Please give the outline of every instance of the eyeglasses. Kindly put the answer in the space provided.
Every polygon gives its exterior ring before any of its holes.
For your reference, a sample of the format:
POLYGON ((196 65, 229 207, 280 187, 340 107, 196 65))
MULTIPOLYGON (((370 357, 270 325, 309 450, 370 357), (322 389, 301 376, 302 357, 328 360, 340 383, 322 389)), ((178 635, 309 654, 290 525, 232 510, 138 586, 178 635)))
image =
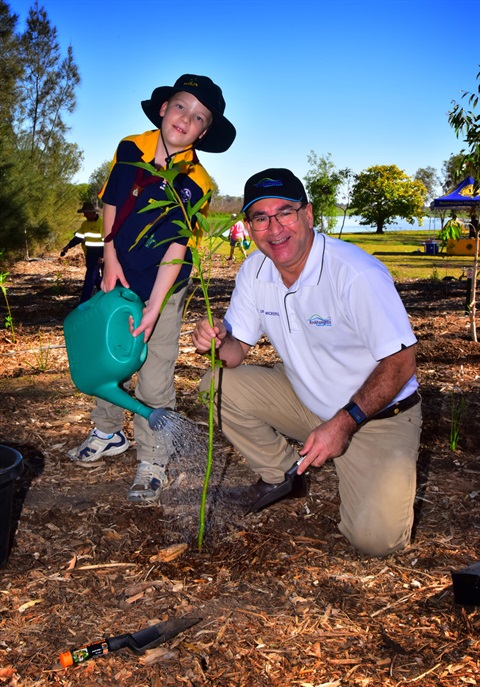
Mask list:
POLYGON ((264 231, 269 228, 271 219, 275 218, 278 223, 283 226, 288 226, 293 224, 298 221, 298 213, 307 203, 302 203, 300 207, 296 209, 294 208, 287 208, 275 214, 271 215, 263 214, 265 215, 257 215, 247 220, 250 224, 252 229, 255 231, 264 231))

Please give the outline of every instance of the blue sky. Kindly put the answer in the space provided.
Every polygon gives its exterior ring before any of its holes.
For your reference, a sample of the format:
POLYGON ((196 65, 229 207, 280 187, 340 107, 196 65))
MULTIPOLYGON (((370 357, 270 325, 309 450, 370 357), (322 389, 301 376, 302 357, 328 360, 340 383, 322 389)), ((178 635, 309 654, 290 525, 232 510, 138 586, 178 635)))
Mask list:
MULTIPOLYGON (((463 90, 476 91, 480 59, 480 0, 463 0, 461 4, 438 0, 345 0, 336 4, 320 0, 212 0, 169 2, 162 0, 47 0, 39 2, 56 28, 64 54, 70 43, 83 81, 77 91, 78 107, 69 120, 71 138, 84 152, 84 166, 76 181, 85 181, 103 161, 111 159, 120 138, 152 128, 140 105, 158 85, 172 85, 183 72, 208 75, 222 88, 227 105, 225 114, 237 128, 237 140, 226 154, 200 154, 202 163, 215 179, 222 194, 242 195, 245 179, 266 167, 287 167, 303 179, 309 168, 307 157, 312 149, 318 156, 330 153, 337 168, 350 167, 355 173, 377 164, 395 164, 412 176, 419 167, 434 166, 439 172, 444 161, 462 147, 447 122, 452 100, 460 101, 463 90)), ((18 28, 22 29, 33 0, 10 0, 10 9, 20 16, 18 28)))

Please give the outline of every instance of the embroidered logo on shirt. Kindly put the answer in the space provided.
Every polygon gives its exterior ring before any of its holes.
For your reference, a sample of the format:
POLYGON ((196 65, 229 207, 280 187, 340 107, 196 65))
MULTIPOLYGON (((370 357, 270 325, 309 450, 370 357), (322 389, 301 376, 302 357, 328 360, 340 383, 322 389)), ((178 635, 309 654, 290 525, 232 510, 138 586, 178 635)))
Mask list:
POLYGON ((186 188, 182 188, 180 192, 180 196, 183 203, 186 204, 191 200, 192 195, 190 189, 186 188))
POLYGON ((331 317, 324 318, 319 315, 316 314, 307 319, 307 320, 309 324, 319 327, 332 326, 331 319, 331 317))
POLYGON ((260 309, 258 313, 263 314, 267 316, 275 316, 279 317, 279 312, 273 311, 266 311, 262 309, 260 309))

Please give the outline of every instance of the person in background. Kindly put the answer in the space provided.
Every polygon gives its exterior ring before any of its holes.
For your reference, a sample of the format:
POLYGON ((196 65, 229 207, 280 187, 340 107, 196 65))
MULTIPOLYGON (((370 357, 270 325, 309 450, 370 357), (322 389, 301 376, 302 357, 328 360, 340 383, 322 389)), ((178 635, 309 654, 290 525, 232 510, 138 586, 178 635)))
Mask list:
POLYGON ((104 244, 103 221, 98 208, 91 203, 85 202, 77 212, 84 214, 85 219, 68 244, 62 248, 60 255, 63 258, 69 250, 75 246, 81 244, 85 255, 86 265, 86 271, 80 299, 80 304, 90 299, 96 290, 100 289, 103 274, 102 273, 104 244))
MULTIPOLYGON (((240 266, 231 300, 223 321, 215 317, 212 327, 206 317, 197 322, 191 338, 199 353, 209 353, 213 339, 223 366, 217 372, 216 409, 221 430, 260 478, 246 492, 249 508, 255 512, 259 501, 265 506, 284 497, 278 487, 288 483, 285 473, 298 463, 288 496, 304 497, 308 494, 307 467, 319 468, 328 460, 333 460, 339 480, 340 506, 340 531, 363 554, 381 557, 407 546, 413 524, 417 461, 422 421, 415 357, 416 338, 389 272, 381 262, 354 245, 315 231, 313 211, 301 181, 288 169, 266 169, 246 181, 243 208, 247 228, 258 249, 240 266), (248 353, 265 333, 282 362, 270 368, 243 363, 248 353), (287 438, 304 444, 298 454, 287 438)), ((209 389, 209 373, 201 380, 200 391, 209 389)))
MULTIPOLYGON (((229 235, 230 249, 230 253, 227 260, 234 260, 234 255, 235 247, 239 247, 245 259, 247 256, 246 249, 244 243, 249 241, 249 236, 242 221, 238 220, 230 229, 229 235)), ((232 213, 232 220, 236 219, 237 215, 232 213)))
POLYGON ((469 232, 469 239, 475 239, 478 233, 479 227, 479 220, 478 216, 477 211, 473 208, 470 215, 469 226, 468 224, 469 232))
MULTIPOLYGON (((146 304, 140 324, 132 333, 149 341, 147 357, 138 373, 135 396, 151 408, 174 408, 176 404, 174 378, 183 310, 192 264, 191 252, 178 224, 184 220, 183 209, 177 206, 159 209, 150 205, 167 200, 165 179, 131 163, 150 163, 158 170, 166 169, 172 163, 182 165, 182 170, 174 182, 175 189, 184 204, 194 206, 213 188, 212 180, 198 160, 197 150, 215 153, 225 152, 235 140, 235 128, 224 115, 225 103, 221 89, 208 77, 185 73, 173 85, 155 88, 150 99, 142 102, 144 112, 156 128, 139 135, 130 136, 122 140, 117 149, 109 177, 100 195, 104 203, 105 245, 105 265, 102 290, 109 293, 117 284, 132 288, 146 304)), ((127 497, 134 503, 152 503, 158 500, 161 490, 169 482, 166 469, 169 459, 167 446, 160 446, 146 419, 137 414, 134 418, 134 435, 136 443, 138 467, 127 497)), ((121 454, 130 447, 123 429, 124 410, 98 398, 90 417, 95 426, 85 441, 66 454, 73 460, 89 463, 106 456, 121 454)), ((205 201, 201 210, 206 216, 209 202, 205 201)))

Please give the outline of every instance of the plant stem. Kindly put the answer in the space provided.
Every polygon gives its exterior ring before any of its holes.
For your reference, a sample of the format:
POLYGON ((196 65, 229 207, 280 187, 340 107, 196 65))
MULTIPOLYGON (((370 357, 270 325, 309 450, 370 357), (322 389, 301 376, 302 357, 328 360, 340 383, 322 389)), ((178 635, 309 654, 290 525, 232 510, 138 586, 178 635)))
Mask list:
POLYGON ((207 462, 204 479, 202 493, 199 520, 199 529, 197 542, 199 551, 203 545, 203 539, 205 530, 206 508, 206 503, 210 476, 213 463, 214 416, 215 405, 214 403, 215 395, 215 342, 212 338, 211 351, 211 360, 209 396, 208 407, 208 447, 207 462))

